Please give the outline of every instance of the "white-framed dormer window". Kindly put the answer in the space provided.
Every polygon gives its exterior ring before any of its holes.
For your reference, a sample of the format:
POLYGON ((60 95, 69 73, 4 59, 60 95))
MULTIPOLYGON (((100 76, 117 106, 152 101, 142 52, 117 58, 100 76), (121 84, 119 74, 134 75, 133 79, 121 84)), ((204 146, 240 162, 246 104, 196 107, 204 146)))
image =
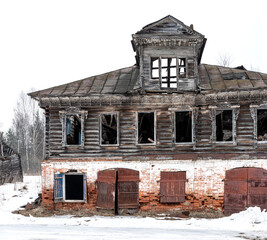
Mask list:
POLYGON ((239 111, 239 106, 230 106, 222 108, 218 107, 211 107, 212 123, 212 135, 211 137, 213 142, 220 143, 229 143, 236 144, 236 121, 238 117, 239 111))
POLYGON ((151 78, 159 80, 160 84, 160 87, 164 89, 166 88, 170 88, 177 89, 179 79, 183 79, 187 78, 187 59, 183 57, 151 57, 151 78))
POLYGON ((144 145, 155 145, 156 143, 156 130, 155 126, 156 126, 155 112, 138 112, 137 115, 137 144, 144 145))
POLYGON ((115 113, 101 113, 100 116, 100 145, 118 145, 119 143, 119 127, 118 114, 117 112, 115 113))
POLYGON ((80 110, 75 108, 69 108, 69 109, 62 111, 58 112, 60 113, 60 118, 62 126, 62 145, 63 147, 72 146, 84 147, 85 138, 84 135, 84 127, 85 119, 87 116, 87 111, 80 110))

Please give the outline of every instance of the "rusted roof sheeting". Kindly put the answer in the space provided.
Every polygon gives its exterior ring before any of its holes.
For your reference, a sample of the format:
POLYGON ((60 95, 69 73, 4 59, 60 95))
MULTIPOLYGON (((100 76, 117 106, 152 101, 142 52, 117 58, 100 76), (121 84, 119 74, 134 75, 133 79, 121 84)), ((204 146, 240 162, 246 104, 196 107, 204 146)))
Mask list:
MULTIPOLYGON (((130 67, 117 70, 107 73, 91 77, 81 80, 43 90, 28 94, 34 98, 47 97, 56 97, 60 96, 73 97, 86 96, 92 94, 124 94, 138 87, 139 75, 139 68, 135 65, 130 67)), ((249 90, 261 88, 267 88, 267 74, 219 66, 203 64, 199 64, 199 88, 203 90, 225 91, 240 90, 249 90)))

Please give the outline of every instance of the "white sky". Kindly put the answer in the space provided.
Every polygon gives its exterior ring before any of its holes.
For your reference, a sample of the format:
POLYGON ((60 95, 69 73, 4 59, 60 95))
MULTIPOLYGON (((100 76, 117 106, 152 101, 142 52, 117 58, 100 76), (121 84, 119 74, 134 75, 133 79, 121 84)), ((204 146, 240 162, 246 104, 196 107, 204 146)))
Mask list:
POLYGON ((267 73, 267 17, 266 10, 267 0, 225 0, 221 1, 207 0, 137 0, 133 1, 119 0, 99 0, 95 1, 83 0, 0 0, 0 7, 0 107, 1 111, 0 118, 0 131, 6 131, 12 125, 13 112, 16 102, 21 91, 30 92, 32 88, 39 90, 129 66, 135 64, 134 53, 130 43, 131 35, 150 23, 158 20, 170 14, 188 25, 193 23, 195 30, 205 35, 208 40, 203 54, 202 63, 216 64, 220 54, 229 54, 231 58, 233 67, 243 65, 247 68, 267 73))

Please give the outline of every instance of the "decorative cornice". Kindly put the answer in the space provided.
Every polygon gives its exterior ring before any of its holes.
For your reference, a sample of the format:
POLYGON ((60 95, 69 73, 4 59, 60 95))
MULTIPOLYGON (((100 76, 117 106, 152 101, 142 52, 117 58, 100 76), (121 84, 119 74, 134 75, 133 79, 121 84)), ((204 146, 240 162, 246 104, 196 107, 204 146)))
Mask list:
POLYGON ((252 102, 255 104, 262 104, 267 102, 267 91, 257 90, 252 91, 237 91, 213 93, 202 93, 186 92, 182 94, 178 93, 167 94, 159 93, 148 93, 133 95, 125 96, 127 95, 110 95, 93 95, 85 97, 45 97, 38 99, 40 102, 40 106, 44 108, 47 107, 60 107, 64 109, 74 107, 88 107, 111 106, 117 106, 146 105, 151 106, 168 104, 170 107, 174 106, 185 105, 189 106, 200 105, 216 105, 221 107, 229 105, 235 105, 242 101, 252 102))
POLYGON ((134 39, 136 46, 141 46, 145 45, 150 46, 194 46, 198 44, 202 45, 201 44, 203 43, 203 39, 202 38, 198 39, 197 38, 181 39, 161 37, 160 38, 156 37, 155 38, 151 37, 135 37, 134 39))

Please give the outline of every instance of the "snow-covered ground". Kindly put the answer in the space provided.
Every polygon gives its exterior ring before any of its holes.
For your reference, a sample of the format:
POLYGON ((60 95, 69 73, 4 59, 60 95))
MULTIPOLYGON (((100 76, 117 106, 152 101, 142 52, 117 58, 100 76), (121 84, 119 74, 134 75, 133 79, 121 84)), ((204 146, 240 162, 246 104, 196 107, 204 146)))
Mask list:
POLYGON ((194 240, 199 239, 204 240, 212 239, 216 240, 227 239, 244 239, 267 240, 267 212, 262 212, 256 207, 247 209, 246 211, 231 216, 218 219, 195 219, 165 220, 158 218, 149 218, 124 216, 104 217, 98 216, 78 218, 71 216, 58 216, 41 218, 29 217, 10 213, 25 204, 34 200, 40 191, 40 177, 25 177, 23 183, 7 184, 0 186, 0 240, 54 240, 63 239, 65 240, 106 239, 187 239, 194 240))

